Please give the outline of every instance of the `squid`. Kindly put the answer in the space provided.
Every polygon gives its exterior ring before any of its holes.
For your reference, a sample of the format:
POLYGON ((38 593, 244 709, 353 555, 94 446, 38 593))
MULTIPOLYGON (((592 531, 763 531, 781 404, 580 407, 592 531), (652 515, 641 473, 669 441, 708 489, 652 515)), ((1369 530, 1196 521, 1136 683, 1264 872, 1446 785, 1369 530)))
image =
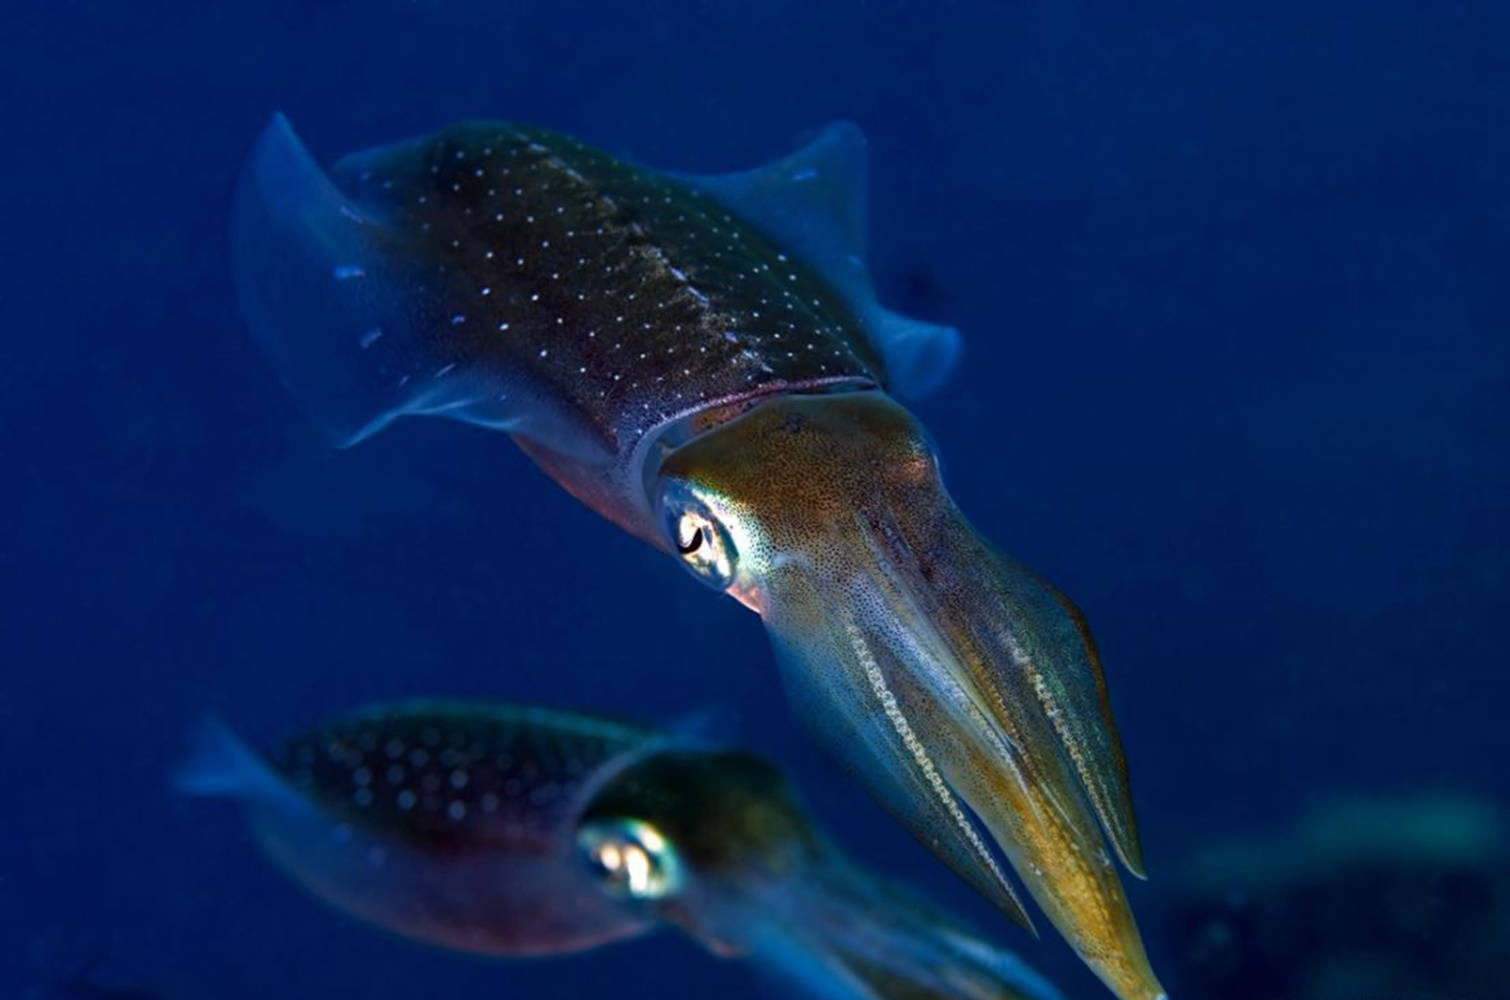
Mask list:
POLYGON ((231 245, 238 297, 249 328, 296 397, 341 447, 360 441, 400 416, 438 415, 502 431, 567 492, 762 617, 797 715, 927 847, 1019 924, 1034 925, 1007 868, 1085 962, 1121 1000, 1163 999, 1118 876, 1118 863, 1141 878, 1144 868, 1124 759, 1098 654, 1081 612, 1060 591, 980 538, 948 495, 930 436, 900 400, 920 396, 945 378, 961 349, 957 330, 901 316, 879 304, 865 266, 866 146, 858 128, 838 123, 786 159, 743 173, 707 176, 651 171, 537 127, 478 121, 350 156, 323 170, 279 115, 258 139, 237 185, 231 245))
POLYGON ((761 756, 618 720, 533 706, 474 700, 423 700, 371 706, 327 721, 263 756, 213 720, 205 723, 177 782, 186 793, 230 798, 239 804, 260 847, 288 874, 328 904, 402 937, 446 949, 500 958, 569 956, 668 927, 680 930, 715 956, 745 960, 826 1000, 1063 1000, 1062 994, 1013 955, 986 943, 954 918, 853 862, 814 824, 779 768, 761 756))

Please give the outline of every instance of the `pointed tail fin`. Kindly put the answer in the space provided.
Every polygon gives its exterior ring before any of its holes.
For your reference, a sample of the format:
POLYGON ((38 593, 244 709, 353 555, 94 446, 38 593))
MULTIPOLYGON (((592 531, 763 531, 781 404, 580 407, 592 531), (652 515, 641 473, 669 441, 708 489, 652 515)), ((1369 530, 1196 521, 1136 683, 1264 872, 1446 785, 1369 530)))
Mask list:
POLYGON ((219 719, 207 716, 191 730, 189 752, 173 772, 172 783, 176 790, 187 795, 243 799, 274 799, 282 801, 299 796, 260 754, 245 744, 219 719))
POLYGON ((443 290, 431 287, 424 269, 406 253, 402 235, 383 220, 380 207, 355 202, 320 168, 281 113, 265 127, 246 162, 237 187, 232 218, 232 259, 237 292, 245 322, 298 401, 327 431, 335 444, 345 447, 371 435, 401 414, 453 412, 478 399, 480 389, 462 365, 448 363, 427 339, 442 324, 443 290))

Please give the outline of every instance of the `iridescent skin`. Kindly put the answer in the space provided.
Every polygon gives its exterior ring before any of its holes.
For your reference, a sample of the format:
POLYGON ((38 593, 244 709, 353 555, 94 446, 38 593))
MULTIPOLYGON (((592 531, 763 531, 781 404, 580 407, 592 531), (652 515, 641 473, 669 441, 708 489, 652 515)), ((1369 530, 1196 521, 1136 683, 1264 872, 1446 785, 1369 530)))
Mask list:
POLYGON ((734 570, 726 589, 768 623, 794 701, 837 753, 866 772, 909 776, 909 783, 884 790, 887 799, 937 851, 1006 907, 1014 907, 1011 891, 958 805, 961 799, 985 824, 1044 911, 1088 963, 1120 996, 1155 997, 1160 993, 1087 797, 1136 866, 1137 844, 1125 794, 1125 772, 1093 647, 1074 607, 1045 583, 994 551, 973 532, 941 486, 937 464, 920 425, 886 396, 866 393, 769 401, 673 454, 660 467, 661 492, 672 509, 704 511, 725 530, 734 570))
POLYGON ((925 431, 892 395, 935 383, 953 355, 955 333, 892 314, 877 304, 864 268, 864 147, 855 129, 837 126, 785 162, 727 177, 676 177, 633 166, 560 136, 521 126, 476 122, 344 159, 326 176, 279 118, 253 152, 237 197, 235 251, 238 285, 249 324, 290 385, 342 444, 361 439, 403 414, 438 414, 505 431, 555 480, 598 513, 681 561, 702 581, 737 598, 766 621, 797 709, 924 843, 1016 920, 1031 925, 990 844, 993 840, 1057 928, 1122 1000, 1154 1000, 1163 994, 1146 958, 1110 856, 1143 871, 1124 763, 1097 655, 1079 612, 1056 590, 979 539, 947 496, 925 431))
POLYGON ((769 963, 824 995, 905 1000, 928 998, 1051 1000, 1059 994, 1008 955, 984 943, 949 916, 853 864, 813 825, 782 775, 764 759, 740 752, 673 750, 647 758, 606 785, 583 815, 583 828, 620 828, 626 819, 658 831, 674 848, 687 877, 678 891, 640 901, 720 955, 751 957, 769 963))
POLYGON ((242 802, 261 845, 287 872, 330 904, 405 937, 450 949, 499 957, 572 955, 668 925, 678 927, 716 955, 758 962, 831 1000, 1061 1000, 1057 992, 1010 955, 984 943, 954 920, 852 864, 811 822, 778 769, 752 754, 693 746, 668 735, 588 716, 485 702, 449 701, 381 705, 331 722, 290 741, 270 758, 262 759, 223 730, 213 728, 179 781, 186 790, 234 796, 242 802))

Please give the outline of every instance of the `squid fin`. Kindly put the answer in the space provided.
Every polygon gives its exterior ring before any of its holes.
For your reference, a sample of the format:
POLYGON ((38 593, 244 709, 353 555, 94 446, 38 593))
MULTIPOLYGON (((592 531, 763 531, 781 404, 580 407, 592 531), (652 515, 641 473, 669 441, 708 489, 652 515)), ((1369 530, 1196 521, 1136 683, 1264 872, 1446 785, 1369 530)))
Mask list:
POLYGON ((242 312, 253 334, 295 396, 340 447, 354 444, 403 414, 442 414, 504 430, 514 430, 515 414, 502 405, 497 373, 481 371, 460 352, 446 348, 436 332, 449 328, 448 292, 434 271, 408 251, 398 230, 384 221, 384 207, 351 199, 317 164, 281 113, 264 129, 244 167, 236 190, 232 223, 233 270, 242 312))
POLYGON ((924 394, 945 378, 959 354, 960 337, 954 328, 912 319, 887 310, 877 302, 866 264, 868 175, 866 139, 853 123, 841 122, 828 126, 811 142, 785 158, 753 170, 721 175, 683 176, 679 179, 713 197, 790 251, 832 284, 855 312, 882 361, 888 386, 910 397, 924 394))
POLYGON ((191 733, 189 753, 174 771, 172 781, 174 788, 186 795, 265 801, 287 807, 303 808, 306 800, 275 771, 260 754, 246 744, 220 720, 210 717, 202 720, 191 733))

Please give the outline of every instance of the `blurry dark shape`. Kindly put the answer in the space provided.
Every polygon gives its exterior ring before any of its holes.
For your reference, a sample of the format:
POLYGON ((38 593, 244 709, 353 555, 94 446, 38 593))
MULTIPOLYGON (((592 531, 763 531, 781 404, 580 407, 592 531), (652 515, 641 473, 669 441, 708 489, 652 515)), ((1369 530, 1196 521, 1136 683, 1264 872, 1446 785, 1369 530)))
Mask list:
POLYGON ((891 273, 884 284, 885 299, 896 304, 899 311, 912 315, 934 316, 943 314, 953 298, 940 281, 932 264, 920 261, 891 273))
POLYGON ((133 977, 110 971, 111 961, 103 954, 96 952, 61 962, 44 960, 43 965, 47 970, 41 977, 41 985, 32 985, 21 994, 22 1000, 166 1000, 168 994, 143 986, 133 977))
POLYGON ((1254 1000, 1503 1000, 1510 982, 1510 866, 1501 814, 1493 804, 1465 797, 1427 796, 1383 801, 1342 800, 1328 803, 1295 827, 1270 838, 1224 844, 1196 858, 1182 878, 1169 917, 1171 950, 1177 962, 1175 996, 1254 1000))
POLYGON ((163 994, 139 987, 112 984, 81 976, 70 976, 53 982, 36 995, 39 1000, 164 1000, 163 994))
POLYGON ((29 988, 22 995, 22 1000, 167 1000, 167 995, 156 990, 89 972, 74 972, 54 976, 41 985, 29 988))

